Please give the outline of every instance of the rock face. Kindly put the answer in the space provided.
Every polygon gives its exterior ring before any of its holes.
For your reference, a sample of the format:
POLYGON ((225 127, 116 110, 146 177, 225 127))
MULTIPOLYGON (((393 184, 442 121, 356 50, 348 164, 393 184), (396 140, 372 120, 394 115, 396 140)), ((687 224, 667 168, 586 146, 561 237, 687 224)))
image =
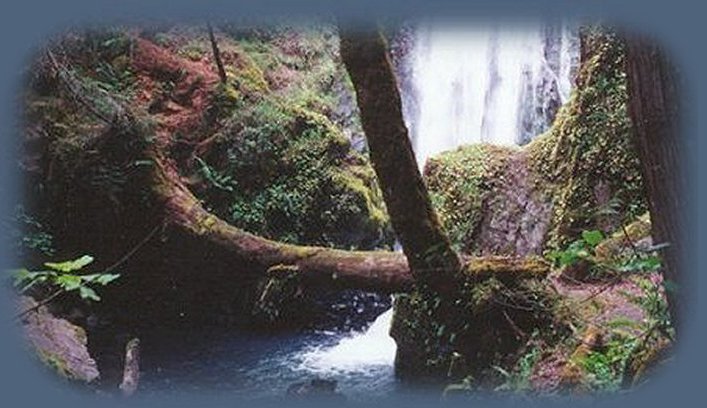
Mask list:
MULTIPOLYGON (((39 358, 43 363, 57 371, 60 375, 68 379, 89 383, 99 379, 99 372, 96 363, 88 353, 86 331, 64 319, 53 316, 44 306, 23 315, 22 322, 25 335, 39 358)), ((20 302, 21 310, 28 310, 37 306, 37 302, 33 299, 28 297, 21 297, 20 302)))
POLYGON ((529 165, 527 152, 522 149, 483 144, 462 147, 430 159, 425 169, 425 176, 433 201, 448 234, 459 250, 476 255, 505 255, 524 256, 541 254, 551 219, 552 205, 536 182, 538 176, 529 165))

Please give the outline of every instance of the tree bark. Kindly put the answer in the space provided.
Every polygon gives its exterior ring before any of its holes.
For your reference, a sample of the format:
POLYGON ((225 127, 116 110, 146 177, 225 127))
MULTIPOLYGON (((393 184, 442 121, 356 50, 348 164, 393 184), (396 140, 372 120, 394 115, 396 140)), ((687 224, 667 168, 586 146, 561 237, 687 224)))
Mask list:
POLYGON ((432 207, 427 190, 417 165, 402 113, 400 96, 392 67, 387 54, 385 41, 379 32, 353 32, 340 27, 340 52, 355 88, 363 129, 369 145, 371 161, 383 190, 383 196, 395 230, 417 281, 440 293, 450 293, 461 266, 460 258, 451 247, 450 241, 443 232, 437 216, 432 207))
POLYGON ((218 72, 221 83, 225 84, 227 81, 227 77, 220 54, 220 52, 213 30, 213 28, 210 23, 207 23, 207 27, 215 63, 217 67, 218 72))
MULTIPOLYGON (((684 158, 679 134, 678 95, 676 73, 660 49, 654 44, 643 38, 629 38, 627 42, 627 71, 629 98, 629 112, 635 131, 635 143, 642 169, 644 182, 647 190, 648 201, 652 224, 652 235, 655 242, 669 244, 661 252, 664 265, 663 269, 665 280, 675 283, 680 289, 683 285, 682 274, 682 260, 685 206, 684 201, 685 187, 686 183, 681 162, 684 158)), ((679 294, 669 289, 667 295, 672 322, 677 332, 684 315, 679 294)))

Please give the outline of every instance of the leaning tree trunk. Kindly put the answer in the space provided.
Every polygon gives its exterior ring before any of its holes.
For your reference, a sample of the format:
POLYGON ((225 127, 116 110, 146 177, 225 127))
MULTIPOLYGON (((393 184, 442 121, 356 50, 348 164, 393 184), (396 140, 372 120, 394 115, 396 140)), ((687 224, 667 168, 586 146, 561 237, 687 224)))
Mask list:
POLYGON ((402 113, 401 100, 391 64, 388 58, 385 41, 379 32, 350 32, 343 28, 340 31, 340 52, 355 88, 363 129, 369 145, 371 161, 378 177, 392 224, 398 236, 416 281, 429 286, 433 290, 443 293, 449 293, 461 266, 459 257, 452 248, 449 240, 442 230, 437 216, 432 207, 427 190, 417 165, 402 113))
MULTIPOLYGON (((627 70, 629 98, 629 112, 635 131, 635 142, 647 191, 649 208, 651 214, 653 239, 657 242, 670 244, 662 252, 664 267, 664 278, 680 287, 683 282, 681 277, 684 225, 684 212, 685 177, 680 161, 684 159, 679 134, 678 101, 676 74, 665 56, 657 46, 645 39, 629 38, 627 45, 627 70)), ((667 290, 667 296, 672 320, 677 332, 684 316, 680 296, 672 290, 667 290)))

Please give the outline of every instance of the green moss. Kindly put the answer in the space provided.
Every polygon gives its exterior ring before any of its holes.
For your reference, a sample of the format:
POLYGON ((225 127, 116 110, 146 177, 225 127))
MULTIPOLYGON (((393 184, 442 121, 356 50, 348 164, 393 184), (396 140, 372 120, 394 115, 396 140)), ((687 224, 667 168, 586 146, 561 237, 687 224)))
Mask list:
POLYGON ((50 353, 43 350, 38 350, 38 356, 41 362, 43 363, 62 377, 68 379, 73 379, 73 378, 66 362, 63 358, 55 354, 50 353))
POLYGON ((552 128, 545 134, 532 141, 526 148, 529 153, 531 165, 538 175, 537 182, 544 185, 545 192, 554 204, 552 225, 548 238, 548 247, 558 248, 577 238, 581 231, 596 228, 602 218, 617 218, 613 223, 629 221, 646 211, 646 206, 638 159, 633 147, 632 127, 627 109, 626 75, 624 71, 625 46, 616 35, 603 31, 594 30, 587 33, 587 46, 591 51, 591 57, 583 63, 578 74, 578 84, 570 100, 559 112, 552 128), (597 190, 605 190, 608 197, 599 200, 597 190))
POLYGON ((236 83, 237 88, 241 90, 245 94, 256 93, 263 93, 269 91, 269 86, 262 71, 247 54, 239 54, 239 57, 234 65, 226 67, 226 71, 228 78, 236 83))
POLYGON ((391 332, 398 345, 397 371, 401 377, 442 383, 458 381, 464 378, 484 379, 486 387, 491 378, 494 366, 512 366, 536 327, 548 328, 543 335, 545 340, 566 335, 566 328, 557 315, 559 297, 540 282, 540 277, 531 272, 526 275, 518 274, 516 279, 505 279, 503 268, 494 265, 494 274, 479 274, 473 279, 461 283, 456 299, 444 299, 422 289, 396 298, 395 311, 391 332))
POLYGON ((425 168, 425 181, 428 187, 432 203, 448 236, 457 250, 472 253, 476 248, 476 232, 483 216, 483 203, 487 201, 509 158, 517 149, 487 144, 475 144, 459 148, 430 158, 425 168))
POLYGON ((193 61, 199 61, 203 59, 205 55, 211 52, 211 50, 205 39, 193 39, 183 46, 178 48, 177 51, 178 54, 193 61))

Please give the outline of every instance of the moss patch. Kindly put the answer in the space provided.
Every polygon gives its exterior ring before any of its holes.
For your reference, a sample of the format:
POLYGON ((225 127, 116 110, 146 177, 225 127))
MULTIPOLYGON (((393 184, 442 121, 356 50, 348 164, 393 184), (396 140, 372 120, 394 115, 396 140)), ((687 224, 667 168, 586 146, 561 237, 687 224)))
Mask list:
POLYGON ((432 203, 439 217, 443 227, 456 249, 468 253, 474 253, 478 246, 476 238, 483 215, 484 203, 491 198, 491 193, 499 181, 510 156, 515 153, 516 149, 486 144, 478 144, 461 147, 429 159, 425 168, 424 175, 432 203))
POLYGON ((526 148, 531 158, 531 164, 538 175, 537 183, 543 184, 547 195, 552 199, 554 210, 552 227, 548 236, 548 246, 555 248, 565 245, 579 236, 583 230, 599 228, 607 232, 615 228, 619 223, 632 220, 647 210, 638 159, 633 147, 633 131, 627 111, 626 75, 624 69, 625 48, 623 42, 615 34, 597 29, 587 29, 585 35, 590 57, 582 63, 578 74, 577 87, 568 103, 560 110, 552 128, 545 134, 532 141, 526 148))
POLYGON ((372 169, 364 157, 352 150, 349 142, 336 127, 323 115, 275 100, 264 99, 238 111, 230 120, 231 125, 220 133, 209 153, 203 158, 201 174, 206 186, 200 193, 212 210, 235 225, 254 233, 284 242, 317 244, 349 248, 371 248, 390 243, 391 234, 383 200, 372 169))

